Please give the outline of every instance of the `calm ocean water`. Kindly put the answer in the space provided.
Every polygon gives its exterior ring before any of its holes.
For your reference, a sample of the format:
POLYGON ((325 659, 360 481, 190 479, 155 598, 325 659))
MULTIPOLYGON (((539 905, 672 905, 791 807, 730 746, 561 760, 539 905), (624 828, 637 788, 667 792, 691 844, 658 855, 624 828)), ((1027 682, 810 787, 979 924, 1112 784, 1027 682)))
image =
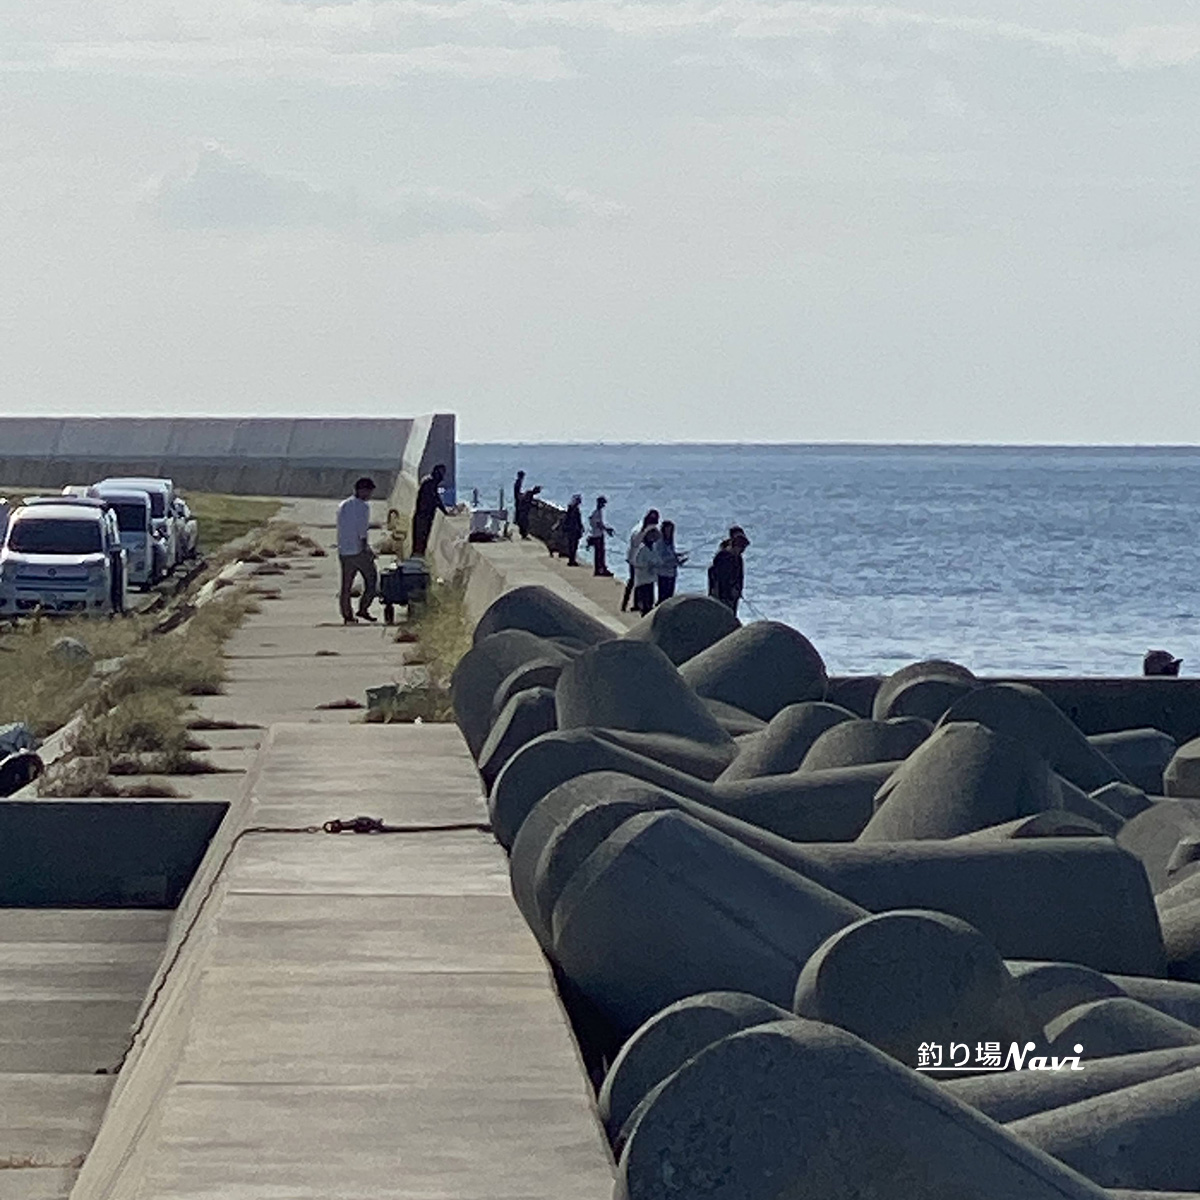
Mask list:
MULTIPOLYGON (((730 523, 744 525, 753 544, 747 552, 745 616, 782 619, 807 634, 835 673, 885 672, 921 657, 950 657, 982 673, 1139 674, 1144 651, 1161 646, 1184 658, 1183 674, 1200 672, 1196 556, 1200 493, 1200 448, 968 448, 964 447, 504 445, 461 445, 458 495, 467 500, 475 486, 489 504, 522 467, 546 498, 564 504, 574 490, 585 494, 585 517, 598 491, 609 496, 609 523, 623 536, 651 505, 678 523, 677 544, 704 567, 730 523)), ((685 572, 679 586, 703 590, 704 571, 685 572)))

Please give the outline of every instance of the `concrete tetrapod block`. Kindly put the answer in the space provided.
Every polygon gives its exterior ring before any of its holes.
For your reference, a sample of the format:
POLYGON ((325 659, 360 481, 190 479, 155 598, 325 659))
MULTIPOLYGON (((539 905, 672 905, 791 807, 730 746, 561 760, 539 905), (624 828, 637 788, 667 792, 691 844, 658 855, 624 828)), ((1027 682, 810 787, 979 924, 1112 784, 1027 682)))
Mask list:
POLYGON ((1127 821, 1149 808, 1153 802, 1145 792, 1133 785, 1114 782, 1090 793, 1089 798, 1101 804, 1127 821))
POLYGON ((651 1093, 620 1157, 616 1196, 622 1200, 861 1200, 870 1197, 904 1200, 1107 1200, 1101 1189, 951 1097, 935 1083, 906 1068, 846 1031, 816 1022, 796 1020, 752 1028, 730 1036, 701 1051, 651 1093))
POLYGON ((1047 811, 962 835, 952 840, 985 841, 999 841, 1017 838, 1050 837, 1099 837, 1108 836, 1105 830, 1095 823, 1065 810, 1047 810, 1047 811))
POLYGON ((479 753, 477 765, 486 789, 490 791, 501 769, 520 748, 535 738, 556 729, 556 711, 555 693, 549 688, 539 687, 521 691, 512 697, 493 725, 490 732, 479 753))
POLYGON ((492 704, 498 687, 512 672, 532 662, 559 661, 565 665, 567 656, 544 639, 522 630, 506 630, 486 639, 477 638, 473 647, 460 659, 451 676, 451 692, 456 721, 476 761, 492 725, 492 704))
POLYGON ((721 727, 666 655, 653 644, 615 639, 589 649, 564 667, 556 686, 559 728, 597 727, 676 736, 728 749, 731 756, 735 748, 731 736, 721 727))
POLYGON ((872 816, 875 794, 899 763, 871 763, 865 765, 730 781, 719 778, 706 804, 791 840, 809 842, 855 840, 872 816))
POLYGON ((1106 975, 1075 963, 1057 962, 1032 962, 1013 960, 1005 963, 1015 982, 1026 1008, 1042 1028, 1065 1011, 1091 1001, 1124 995, 1122 988, 1106 975))
POLYGON ((1183 860, 1175 856, 1177 848, 1185 838, 1200 838, 1200 800, 1161 800, 1128 821, 1117 835, 1118 844, 1133 854, 1142 862, 1154 891, 1160 894, 1200 871, 1200 862, 1183 860))
POLYGON ((494 694, 492 704, 492 718, 493 724, 510 700, 521 691, 538 687, 554 689, 566 660, 557 655, 555 657, 537 660, 518 667, 501 681, 494 694))
POLYGON ((1200 1067, 1194 1067, 1021 1119, 1005 1126, 1010 1133, 1053 1156, 1105 1187, 1135 1187, 1163 1190, 1200 1190, 1200 1141, 1195 1135, 1200 1125, 1200 1067))
POLYGON ((737 707, 723 702, 702 697, 704 704, 722 727, 734 738, 758 733, 767 727, 767 723, 760 718, 737 707))
POLYGON ((1072 1054, 1074 1044, 1082 1044, 1086 1055, 1102 1057, 1200 1044, 1200 1031, 1124 995, 1091 1001, 1067 1010, 1047 1023, 1046 1035, 1055 1054, 1072 1054))
POLYGON ((1200 984, 1182 980, 1170 980, 1120 975, 1107 976, 1130 997, 1194 1027, 1200 1027, 1200 984))
POLYGON ((566 975, 619 1030, 630 1033, 664 1007, 690 995, 713 990, 739 990, 787 1007, 804 961, 829 934, 866 914, 862 909, 732 839, 679 812, 648 812, 630 819, 604 841, 576 871, 560 895, 553 913, 553 952, 566 975))
POLYGON ((1006 1123, 1140 1083, 1200 1067, 1200 1047, 1193 1046, 1094 1059, 1087 1057, 1081 1063, 1083 1070, 1014 1070, 972 1077, 944 1080, 943 1087, 952 1095, 996 1121, 1006 1123))
POLYGON ((1086 740, 1120 770, 1131 784, 1151 794, 1162 794, 1164 773, 1177 748, 1175 739, 1159 730, 1150 727, 1089 736, 1086 740))
POLYGON ((930 909, 955 915, 977 928, 1006 958, 1079 963, 1103 972, 1162 977, 1166 975, 1166 956, 1152 895, 1140 863, 1106 838, 1027 839, 995 843, 934 840, 865 845, 861 842, 808 844, 772 842, 764 838, 759 848, 824 886, 875 913, 900 908, 930 909))
POLYGON ((548 589, 537 585, 524 585, 512 589, 498 597, 481 616, 473 635, 474 645, 502 630, 521 629, 544 638, 565 638, 591 645, 614 638, 613 631, 548 589))
POLYGON ((1041 1034, 1041 1029, 1025 1009, 1016 986, 996 949, 972 926, 947 914, 918 910, 898 910, 865 918, 833 934, 808 958, 797 983, 792 1010, 798 1015, 844 1028, 911 1068, 918 1065, 918 1047, 932 1039, 944 1044, 996 1041, 1006 1046, 1041 1034))
POLYGON ((910 680, 891 695, 889 702, 883 710, 888 716, 884 719, 907 716, 922 718, 936 724, 949 708, 979 684, 952 679, 928 677, 910 680))
POLYGON ((827 681, 824 661, 808 639, 787 625, 772 621, 758 621, 737 630, 683 664, 680 671, 684 679, 702 696, 732 704, 768 721, 789 704, 824 699, 827 681))
POLYGON ((705 595, 691 594, 678 594, 658 605, 626 634, 626 638, 649 642, 659 647, 676 666, 681 665, 741 627, 741 623, 726 605, 705 595))
POLYGON ((673 1003, 646 1022, 627 1040, 605 1078, 598 1097, 598 1111, 611 1143, 615 1141, 633 1112, 650 1091, 706 1047, 731 1034, 763 1024, 789 1020, 790 1012, 750 994, 731 992, 707 992, 673 1003))
POLYGON ((1062 808, 1076 816, 1084 818, 1099 826, 1108 836, 1116 837, 1125 824, 1125 818, 1095 799, 1061 776, 1055 776, 1062 796, 1062 808))
POLYGON ((1015 683, 995 683, 980 686, 959 699, 941 718, 942 727, 954 722, 976 722, 1016 740, 1046 760, 1056 772, 1088 793, 1112 781, 1129 782, 1117 768, 1099 751, 1055 704, 1033 686, 1015 683))
POLYGON ((656 784, 670 792, 706 803, 712 798, 712 785, 615 744, 594 729, 556 730, 535 739, 520 749, 502 769, 489 795, 489 811, 495 837, 502 846, 510 848, 525 818, 537 803, 554 788, 570 779, 592 772, 612 771, 656 784))
POLYGON ((737 756, 721 777, 729 781, 790 773, 798 768, 814 742, 827 730, 838 724, 856 719, 853 713, 839 706, 820 701, 810 701, 785 707, 758 733, 740 745, 737 756))
POLYGON ((1172 978, 1200 983, 1200 900, 1189 901, 1160 909, 1160 922, 1168 963, 1168 973, 1172 978))
POLYGON ((896 698, 903 693, 912 685, 926 680, 956 686, 960 694, 978 685, 977 677, 965 666, 946 660, 923 660, 902 667, 881 681, 875 693, 871 709, 871 716, 878 721, 897 715, 922 715, 931 720, 937 719, 924 713, 900 712, 895 707, 896 698))
POLYGON ((704 781, 713 782, 719 777, 736 752, 736 746, 731 742, 724 745, 712 745, 668 734, 648 733, 607 728, 598 728, 594 731, 606 741, 704 781))
POLYGON ((881 762, 897 762, 906 759, 932 732, 932 724, 919 718, 898 718, 886 721, 859 719, 837 723, 818 736, 800 764, 799 771, 811 771, 881 762))
POLYGON ((876 799, 877 811, 860 836, 864 842, 953 837, 1062 806, 1062 792, 1049 766, 1037 754, 1007 736, 976 723, 960 722, 943 726, 914 751, 881 788, 876 799))
POLYGON ((1200 798, 1200 737, 1191 740, 1178 747, 1164 771, 1163 776, 1164 793, 1169 797, 1200 798))

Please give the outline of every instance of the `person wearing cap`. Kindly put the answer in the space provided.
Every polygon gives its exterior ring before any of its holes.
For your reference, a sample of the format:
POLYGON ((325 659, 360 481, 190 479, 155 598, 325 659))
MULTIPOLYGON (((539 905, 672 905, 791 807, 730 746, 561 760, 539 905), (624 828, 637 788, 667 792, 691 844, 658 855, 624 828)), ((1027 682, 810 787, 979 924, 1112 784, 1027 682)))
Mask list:
POLYGON ((376 593, 377 575, 373 553, 369 545, 370 511, 369 502, 376 488, 374 481, 368 477, 361 477, 355 482, 353 494, 342 501, 337 509, 337 540, 341 573, 339 597, 340 609, 344 624, 351 625, 361 620, 374 623, 377 619, 368 612, 376 593), (363 580, 363 590, 356 615, 352 608, 351 593, 355 577, 361 573, 363 580))
POLYGON ((596 506, 589 519, 589 529, 588 546, 593 550, 594 560, 594 575, 601 577, 612 577, 612 573, 606 566, 606 536, 613 536, 614 530, 605 523, 604 510, 608 502, 606 496, 600 494, 596 501, 596 506))
POLYGON ((1163 650, 1151 650, 1146 653, 1143 663, 1143 676, 1172 677, 1178 677, 1182 660, 1174 657, 1170 652, 1163 650))
POLYGON ((424 558, 435 515, 439 511, 446 516, 447 510, 441 497, 440 489, 446 474, 445 464, 437 464, 432 469, 431 473, 422 480, 418 489, 412 521, 412 556, 424 558))
POLYGON ((744 588, 744 571, 743 554, 750 542, 741 526, 732 526, 728 538, 722 541, 708 572, 709 595, 727 606, 736 616, 738 607, 744 588))
POLYGON ((583 535, 584 528, 581 512, 582 494, 574 494, 571 498, 562 522, 562 532, 567 551, 567 566, 578 566, 577 555, 578 547, 583 535))

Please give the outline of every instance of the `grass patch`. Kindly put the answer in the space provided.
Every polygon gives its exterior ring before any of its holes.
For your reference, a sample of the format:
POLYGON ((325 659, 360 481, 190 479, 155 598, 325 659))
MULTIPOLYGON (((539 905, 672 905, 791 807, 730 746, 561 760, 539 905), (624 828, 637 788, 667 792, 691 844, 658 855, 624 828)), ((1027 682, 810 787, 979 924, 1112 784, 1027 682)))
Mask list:
POLYGON ((278 500, 249 498, 225 494, 194 492, 182 493, 198 523, 200 547, 209 552, 231 541, 244 536, 271 520, 282 506, 278 500))
POLYGON ((467 617, 464 597, 465 585, 461 583, 430 583, 425 604, 411 606, 408 619, 396 640, 417 643, 408 661, 409 678, 396 692, 368 711, 365 720, 372 723, 450 722, 454 719, 450 683, 455 665, 472 646, 472 627, 467 617))

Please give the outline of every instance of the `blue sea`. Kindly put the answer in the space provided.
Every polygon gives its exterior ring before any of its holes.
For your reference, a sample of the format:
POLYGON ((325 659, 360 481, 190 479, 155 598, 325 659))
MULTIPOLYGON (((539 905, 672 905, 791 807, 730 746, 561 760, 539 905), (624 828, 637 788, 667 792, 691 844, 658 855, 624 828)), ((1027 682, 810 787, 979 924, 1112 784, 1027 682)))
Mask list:
POLYGON ((779 619, 801 630, 815 643, 833 673, 887 672, 921 657, 949 657, 981 673, 1137 675, 1146 649, 1163 647, 1184 659, 1183 675, 1200 671, 1197 583, 1197 524, 1200 517, 1200 448, 923 447, 766 445, 463 445, 459 447, 458 496, 469 501, 473 487, 492 505, 501 489, 510 498, 515 471, 524 468, 527 486, 542 484, 544 497, 564 505, 572 492, 583 492, 585 517, 599 491, 609 496, 609 521, 622 539, 650 506, 677 522, 677 546, 691 553, 696 570, 681 576, 680 589, 703 590, 705 568, 729 524, 741 524, 749 535, 743 616, 779 619))

